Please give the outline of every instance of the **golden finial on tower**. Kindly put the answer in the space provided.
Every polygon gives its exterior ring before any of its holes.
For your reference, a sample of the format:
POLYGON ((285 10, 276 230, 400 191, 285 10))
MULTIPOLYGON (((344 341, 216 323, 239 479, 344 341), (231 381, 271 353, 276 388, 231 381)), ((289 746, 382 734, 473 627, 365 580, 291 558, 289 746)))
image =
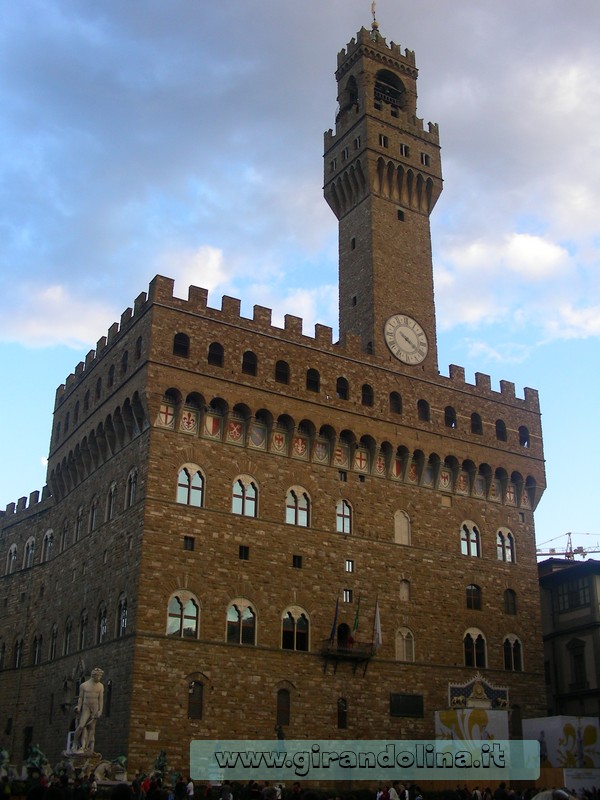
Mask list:
POLYGON ((376 39, 378 35, 378 30, 379 26, 376 17, 376 0, 372 0, 371 5, 371 11, 373 19, 372 26, 371 38, 376 39))

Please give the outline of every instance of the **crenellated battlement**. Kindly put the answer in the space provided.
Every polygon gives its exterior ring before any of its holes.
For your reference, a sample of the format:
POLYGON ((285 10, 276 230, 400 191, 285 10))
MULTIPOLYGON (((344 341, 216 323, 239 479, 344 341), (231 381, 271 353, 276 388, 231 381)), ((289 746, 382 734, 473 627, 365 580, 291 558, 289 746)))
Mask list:
POLYGON ((342 66, 347 58, 362 47, 366 46, 397 60, 399 65, 401 62, 403 66, 410 65, 414 68, 416 74, 416 60, 414 51, 407 49, 403 52, 400 46, 392 41, 387 45, 386 39, 377 31, 368 30, 363 26, 358 32, 355 39, 354 37, 347 43, 346 47, 341 49, 338 53, 337 58, 337 63, 338 69, 342 66))
POLYGON ((44 486, 41 492, 37 490, 30 493, 29 497, 23 496, 16 502, 9 503, 4 510, 0 510, 0 530, 13 522, 21 521, 31 515, 44 510, 49 506, 52 496, 49 486, 44 486))
POLYGON ((114 322, 107 331, 107 335, 102 337, 97 341, 95 349, 90 350, 87 354, 84 361, 78 363, 74 370, 57 389, 55 399, 55 408, 60 404, 73 387, 83 380, 95 364, 104 356, 105 352, 117 342, 149 306, 147 294, 143 291, 134 302, 134 307, 125 309, 121 315, 120 323, 114 322))
MULTIPOLYGON (((145 311, 154 304, 174 310, 204 317, 217 323, 222 323, 293 344, 298 344, 375 367, 390 368, 389 357, 367 354, 361 349, 359 337, 349 334, 334 343, 332 327, 316 323, 313 337, 303 332, 303 318, 290 314, 285 315, 283 328, 272 325, 272 309, 258 305, 254 305, 252 318, 242 316, 240 299, 222 295, 220 309, 208 306, 208 290, 193 285, 189 287, 187 299, 174 296, 174 279, 158 275, 150 283, 148 293, 141 293, 135 301, 133 311, 130 307, 122 314, 120 324, 114 323, 109 329, 107 335, 100 338, 95 349, 88 353, 84 362, 80 362, 75 370, 57 390, 57 403, 74 385, 82 380, 89 371, 145 311)), ((436 382, 442 386, 448 386, 488 399, 526 408, 531 411, 539 413, 538 391, 525 387, 523 399, 516 396, 514 383, 500 379, 498 392, 492 388, 490 375, 475 372, 475 383, 466 382, 464 367, 450 365, 448 376, 439 375, 436 382)), ((390 364, 395 371, 400 368, 395 361, 390 364)))

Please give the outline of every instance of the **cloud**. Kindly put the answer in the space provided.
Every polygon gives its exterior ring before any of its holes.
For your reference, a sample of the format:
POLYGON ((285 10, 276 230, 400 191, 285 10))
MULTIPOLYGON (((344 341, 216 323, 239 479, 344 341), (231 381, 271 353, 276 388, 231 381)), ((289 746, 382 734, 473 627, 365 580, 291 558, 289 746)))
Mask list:
POLYGON ((31 347, 50 347, 60 343, 78 349, 88 346, 106 332, 113 321, 119 317, 109 304, 86 297, 75 296, 65 285, 52 285, 40 287, 25 283, 14 293, 13 302, 4 305, 3 312, 0 316, 0 338, 9 342, 20 342, 31 347))

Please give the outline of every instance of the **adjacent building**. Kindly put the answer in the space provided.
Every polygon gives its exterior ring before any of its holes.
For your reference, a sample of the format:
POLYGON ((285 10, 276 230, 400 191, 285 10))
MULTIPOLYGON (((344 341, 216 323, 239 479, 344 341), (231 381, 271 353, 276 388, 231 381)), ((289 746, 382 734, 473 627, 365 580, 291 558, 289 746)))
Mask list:
POLYGON ((538 565, 540 580, 544 645, 545 672, 548 696, 548 715, 600 717, 600 562, 592 559, 579 562, 569 559, 550 558, 538 565))

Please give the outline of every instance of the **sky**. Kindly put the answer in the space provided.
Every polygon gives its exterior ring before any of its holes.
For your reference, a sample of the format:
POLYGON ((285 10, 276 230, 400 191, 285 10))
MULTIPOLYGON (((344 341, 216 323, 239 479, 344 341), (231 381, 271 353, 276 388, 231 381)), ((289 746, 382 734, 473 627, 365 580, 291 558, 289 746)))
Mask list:
MULTIPOLYGON (((185 298, 190 283, 209 289, 209 305, 219 307, 223 294, 241 298, 243 315, 251 316, 254 303, 272 308, 275 325, 288 313, 303 317, 305 334, 313 335, 316 321, 337 329, 337 222, 322 197, 323 131, 335 126, 337 53, 371 18, 371 0, 21 0, 3 5, 0 39, 0 368, 4 387, 0 404, 0 509, 44 485, 55 391, 157 273, 175 278, 175 293, 185 298)), ((447 376, 449 363, 464 366, 469 383, 477 372, 490 374, 496 390, 500 380, 514 381, 519 398, 527 385, 540 391, 548 487, 535 514, 540 549, 564 552, 571 531, 574 545, 600 551, 600 515, 595 478, 600 442, 600 68, 600 2, 594 0, 377 0, 376 14, 383 37, 417 52, 419 117, 439 123, 445 191, 431 215, 440 372, 447 376)))

